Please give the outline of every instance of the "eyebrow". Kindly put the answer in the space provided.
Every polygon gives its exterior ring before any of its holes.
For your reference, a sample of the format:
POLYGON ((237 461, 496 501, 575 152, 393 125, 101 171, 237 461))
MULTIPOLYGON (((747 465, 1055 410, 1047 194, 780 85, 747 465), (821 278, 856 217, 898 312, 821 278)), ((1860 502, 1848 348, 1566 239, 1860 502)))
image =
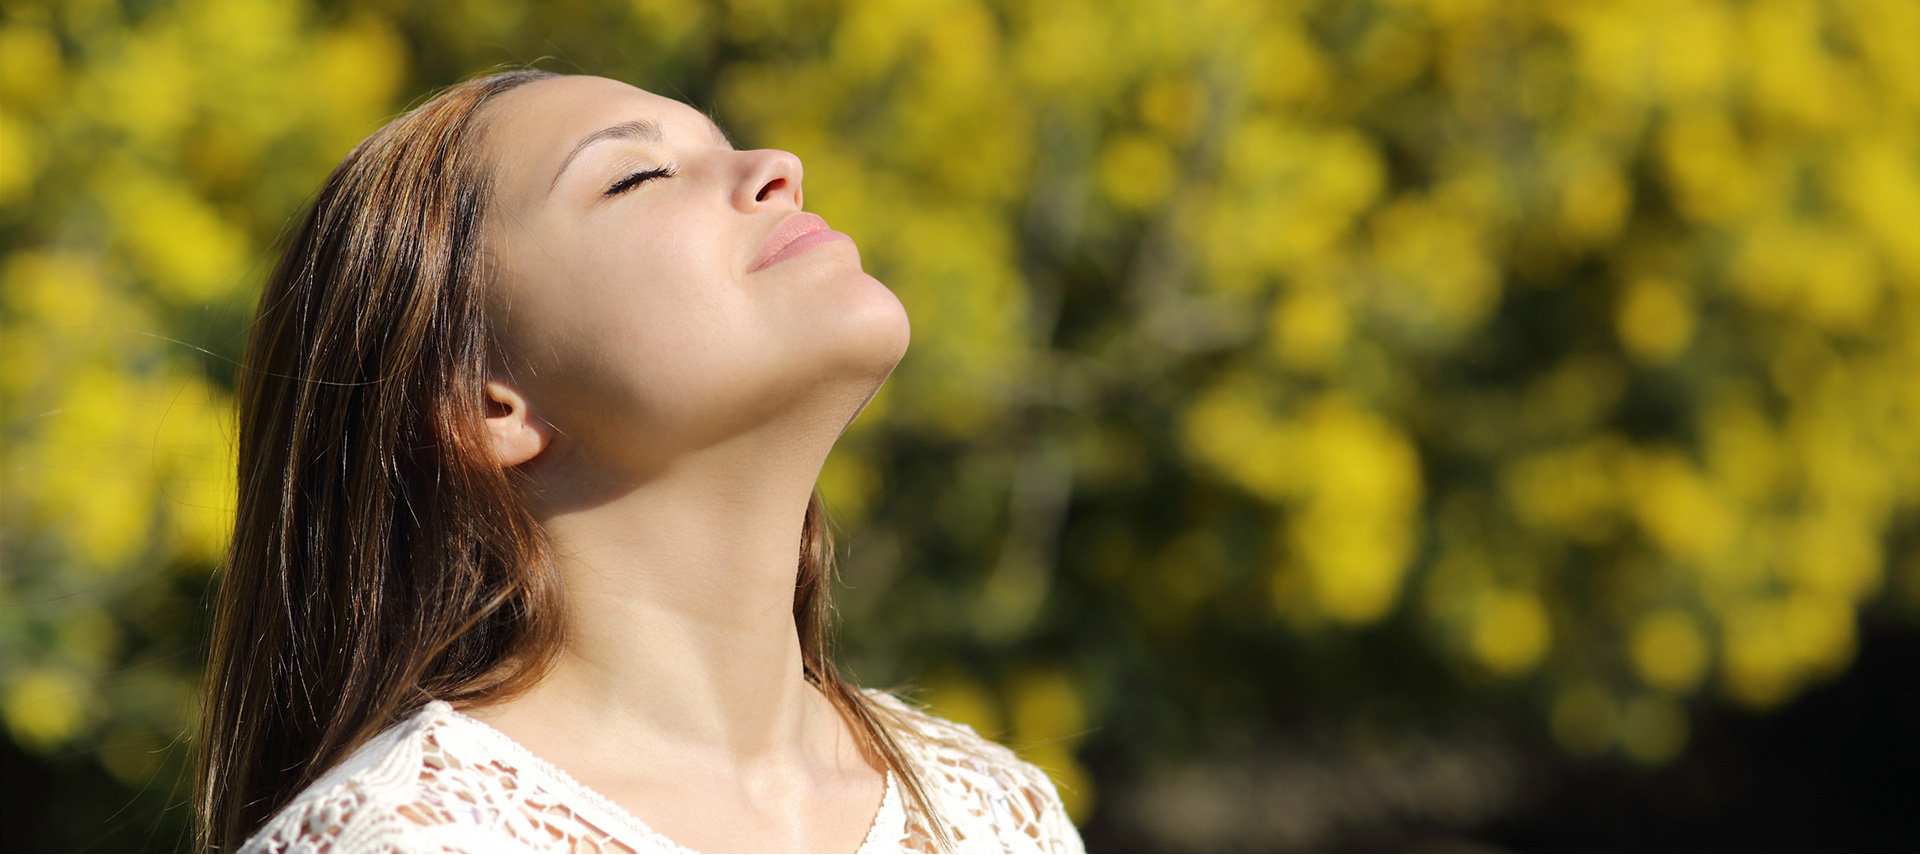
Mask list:
MULTIPOLYGON (((642 119, 624 122, 599 130, 580 140, 562 162, 550 183, 549 194, 556 187, 559 179, 575 159, 586 149, 596 143, 608 140, 637 140, 659 144, 663 137, 661 126, 655 121, 642 119)), ((704 114, 715 137, 730 148, 734 147, 731 139, 712 117, 704 114)))

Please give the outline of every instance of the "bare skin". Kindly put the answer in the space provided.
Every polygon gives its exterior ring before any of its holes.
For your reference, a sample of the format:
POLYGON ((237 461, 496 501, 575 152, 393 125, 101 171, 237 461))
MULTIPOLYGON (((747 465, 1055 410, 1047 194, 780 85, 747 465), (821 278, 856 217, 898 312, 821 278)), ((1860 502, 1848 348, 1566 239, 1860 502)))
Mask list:
POLYGON ((896 364, 908 343, 907 317, 890 290, 863 272, 852 241, 830 240, 761 267, 769 237, 802 209, 801 164, 785 151, 735 151, 702 114, 679 102, 598 77, 563 77, 517 88, 488 108, 486 147, 497 166, 498 194, 490 231, 499 273, 490 299, 506 353, 487 389, 494 456, 527 476, 529 497, 549 532, 568 591, 569 638, 551 675, 523 696, 467 710, 617 803, 675 842, 702 851, 855 851, 865 836, 884 792, 883 766, 862 752, 848 722, 804 679, 792 605, 802 516, 830 446, 896 364), (657 123, 658 140, 641 130, 575 148, 598 131, 627 122, 657 123), (623 179, 669 165, 677 170, 608 194, 623 179))

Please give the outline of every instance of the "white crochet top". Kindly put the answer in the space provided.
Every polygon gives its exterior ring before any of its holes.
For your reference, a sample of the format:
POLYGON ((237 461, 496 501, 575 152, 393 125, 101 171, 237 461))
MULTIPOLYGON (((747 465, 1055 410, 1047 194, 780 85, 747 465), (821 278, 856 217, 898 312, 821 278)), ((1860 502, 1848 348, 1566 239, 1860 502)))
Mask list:
MULTIPOLYGON (((243 844, 241 852, 563 852, 691 853, 602 795, 581 784, 492 727, 436 701, 378 735, 298 795, 243 844)), ((948 833, 960 852, 1084 853, 1084 845, 1046 773, 967 727, 917 711, 884 692, 865 691, 906 725, 896 736, 922 779, 948 833)), ((912 810, 892 771, 887 772, 883 800, 858 853, 929 852, 936 848, 926 819, 912 810)))

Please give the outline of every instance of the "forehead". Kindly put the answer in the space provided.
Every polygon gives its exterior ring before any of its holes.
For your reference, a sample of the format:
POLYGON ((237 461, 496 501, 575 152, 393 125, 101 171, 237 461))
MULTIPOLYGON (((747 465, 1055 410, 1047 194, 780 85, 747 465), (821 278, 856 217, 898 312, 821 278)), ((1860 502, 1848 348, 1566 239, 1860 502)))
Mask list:
POLYGON ((502 190, 515 196, 536 184, 543 192, 554 172, 582 139, 611 125, 638 120, 655 121, 665 128, 666 135, 702 133, 709 121, 691 106, 612 79, 587 76, 562 76, 533 81, 502 94, 487 106, 485 148, 496 161, 502 190))

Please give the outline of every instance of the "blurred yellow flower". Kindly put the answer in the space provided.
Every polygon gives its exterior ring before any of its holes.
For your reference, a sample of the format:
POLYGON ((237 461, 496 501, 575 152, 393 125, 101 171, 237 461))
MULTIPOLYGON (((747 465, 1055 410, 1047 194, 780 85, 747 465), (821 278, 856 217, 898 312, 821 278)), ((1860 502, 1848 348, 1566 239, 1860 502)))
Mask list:
POLYGON ((1493 261, 1485 254, 1473 219, 1431 201, 1403 198, 1386 206, 1373 219, 1373 251, 1390 290, 1385 303, 1422 336, 1447 343, 1480 324, 1496 305, 1502 289, 1493 261))
POLYGON ((836 526, 856 526, 862 522, 881 486, 879 469, 864 455, 843 445, 838 447, 830 454, 822 468, 817 484, 817 488, 836 526))
POLYGON ((150 275, 162 296, 178 303, 198 303, 230 291, 237 282, 250 249, 247 236, 205 202, 175 182, 141 169, 103 171, 95 192, 112 215, 118 237, 138 265, 150 275))
POLYGON ((1692 338, 1696 316, 1682 286, 1670 280, 1646 277, 1630 283, 1625 288, 1616 311, 1616 329, 1627 350, 1637 358, 1650 363, 1668 362, 1681 354, 1692 338))
POLYGON ((1492 589, 1484 593, 1475 611, 1469 637, 1469 647, 1476 661, 1497 676, 1510 677, 1531 671, 1547 653, 1552 640, 1551 623, 1544 606, 1534 594, 1525 591, 1492 589))
POLYGON ((1787 596, 1746 601, 1729 608, 1724 617, 1725 689, 1734 699, 1754 707, 1769 707, 1782 702, 1808 678, 1825 674, 1845 664, 1852 657, 1855 634, 1853 610, 1843 601, 1817 594, 1797 593, 1787 596))
POLYGON ((364 135, 394 101, 407 71, 407 50, 400 35, 381 19, 364 14, 312 40, 308 45, 309 80, 332 137, 328 150, 344 151, 364 135))
POLYGON ((1570 166, 1561 186, 1558 213, 1560 228, 1571 244, 1580 247, 1599 245, 1614 238, 1624 222, 1632 201, 1632 190, 1617 165, 1597 155, 1587 154, 1570 166))
POLYGON ((1057 669, 1029 669, 1021 672, 1009 681, 1009 702, 1013 731, 1020 740, 1030 742, 1048 742, 1063 741, 1071 744, 1079 742, 1087 723, 1084 706, 1076 684, 1070 675, 1057 669))
POLYGON ((1683 104, 1718 101, 1725 96, 1733 71, 1733 51, 1737 50, 1733 10, 1723 3, 1710 0, 1684 0, 1661 5, 1661 25, 1643 27, 1655 82, 1663 102, 1683 104))
POLYGON ((1911 225, 1920 219, 1920 168, 1915 162, 1920 142, 1909 126, 1905 132, 1887 131, 1872 135, 1861 135, 1849 141, 1845 148, 1828 162, 1826 183, 1867 234, 1873 236, 1905 289, 1920 288, 1920 236, 1911 225))
MULTIPOLYGON (((18 21, 7 21, 0 29, 0 97, 10 110, 33 114, 61 96, 67 84, 67 70, 58 38, 46 28, 18 21)), ((15 156, 8 149, 8 157, 15 156)))
POLYGON ((9 110, 0 110, 0 152, 5 152, 0 157, 0 207, 8 208, 18 205, 26 199, 34 179, 39 158, 38 141, 30 127, 9 110))
POLYGON ((1850 603, 1862 602, 1880 591, 1886 559, 1879 534, 1859 517, 1831 512, 1789 520, 1783 525, 1786 548, 1781 558, 1783 576, 1810 592, 1850 603))
POLYGON ((1102 192, 1117 206, 1127 210, 1145 210, 1162 202, 1172 190, 1178 175, 1172 155, 1164 143, 1154 137, 1129 133, 1109 141, 1102 150, 1098 168, 1102 192))
MULTIPOLYGON (((1298 21, 1276 20, 1260 31, 1248 59, 1247 79, 1252 90, 1250 96, 1275 107, 1310 104, 1324 97, 1329 88, 1330 76, 1326 58, 1318 46, 1304 34, 1298 21)), ((1420 48, 1406 44, 1403 50, 1393 54, 1395 59, 1403 59, 1420 48)))
POLYGON ((1273 346, 1284 363, 1293 368, 1311 370, 1323 370, 1336 365, 1350 333, 1351 321, 1346 306, 1332 289, 1323 287, 1290 289, 1276 302, 1271 321, 1273 346))
POLYGON ((1676 113, 1660 127, 1659 146, 1681 209, 1688 216, 1705 223, 1723 223, 1750 212, 1764 194, 1758 179, 1771 173, 1757 168, 1732 122, 1719 110, 1704 108, 1676 113))
POLYGON ((1571 449, 1543 452, 1513 461, 1507 467, 1502 482, 1510 504, 1523 522, 1584 543, 1600 543, 1611 539, 1616 533, 1621 490, 1618 480, 1618 468, 1629 453, 1624 442, 1615 436, 1600 436, 1571 449))
POLYGON ((1156 81, 1144 88, 1139 98, 1139 110, 1141 118, 1146 125, 1166 135, 1168 139, 1183 142, 1189 140, 1199 130, 1208 108, 1208 96, 1201 81, 1190 77, 1178 77, 1156 81))
POLYGON ((1788 471, 1779 437, 1748 394, 1729 389, 1724 396, 1709 404, 1702 416, 1703 450, 1711 476, 1728 493, 1749 507, 1760 508, 1769 506, 1785 487, 1788 471))
POLYGON ((1298 505, 1288 523, 1288 542, 1309 579, 1314 602, 1327 616, 1345 623, 1368 623, 1383 617, 1397 600, 1419 524, 1416 514, 1423 492, 1417 451, 1397 426, 1343 398, 1330 396, 1315 403, 1304 413, 1294 434, 1298 505))
POLYGON ((89 686, 73 672, 57 668, 37 667, 6 676, 0 692, 0 713, 4 713, 5 723, 13 739, 22 746, 41 751, 60 746, 76 736, 86 725, 86 713, 95 704, 89 686))
POLYGON ((60 533, 72 554, 81 560, 75 569, 90 575, 118 571, 148 545, 155 499, 155 483, 151 461, 152 437, 137 418, 159 402, 144 398, 140 384, 109 366, 89 365, 69 380, 61 406, 38 422, 38 437, 25 447, 10 450, 9 457, 31 477, 38 506, 34 516, 60 533))
POLYGON ((1005 736, 1006 727, 998 701, 990 690, 977 679, 957 669, 949 667, 937 670, 926 677, 916 700, 934 714, 971 727, 979 734, 996 739, 1005 736))
POLYGON ((1724 499, 1681 454, 1671 449, 1658 448, 1642 451, 1629 459, 1623 472, 1628 504, 1641 528, 1655 544, 1674 557, 1705 564, 1727 549, 1740 530, 1740 520, 1724 499))
POLYGON ((1256 378, 1237 375, 1224 380, 1191 403, 1183 423, 1182 438, 1187 452, 1240 486, 1270 502, 1280 502, 1292 495, 1300 475, 1295 471, 1298 441, 1290 428, 1261 404, 1265 392, 1256 378))
POLYGON ((1696 621, 1690 613, 1676 609, 1664 609, 1644 616, 1636 624, 1630 639, 1631 660, 1640 679, 1652 687, 1677 694, 1687 693, 1699 685, 1707 671, 1709 660, 1706 641, 1696 621))

